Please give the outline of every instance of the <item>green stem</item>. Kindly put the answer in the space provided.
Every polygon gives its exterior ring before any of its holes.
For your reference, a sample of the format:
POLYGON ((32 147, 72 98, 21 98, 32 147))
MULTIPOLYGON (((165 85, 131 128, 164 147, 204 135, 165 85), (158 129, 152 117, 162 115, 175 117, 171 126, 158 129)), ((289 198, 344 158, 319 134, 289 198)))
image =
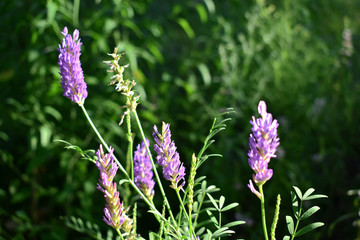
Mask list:
POLYGON ((302 202, 303 202, 301 199, 300 203, 298 216, 297 217, 295 216, 297 219, 296 225, 294 231, 294 232, 291 239, 292 240, 294 239, 297 232, 298 226, 299 226, 300 218, 302 210, 302 202))
POLYGON ((133 155, 133 141, 131 129, 131 119, 130 114, 127 114, 127 120, 126 118, 128 132, 127 134, 127 138, 129 142, 129 149, 128 147, 129 153, 130 161, 131 171, 130 169, 131 176, 131 180, 134 181, 134 173, 133 168, 134 170, 133 155))
MULTIPOLYGON (((187 212, 184 205, 179 193, 179 189, 175 189, 177 196, 181 206, 181 208, 183 211, 185 215, 185 216, 187 219, 189 226, 190 239, 194 239, 191 237, 196 235, 195 234, 192 229, 192 226, 191 219, 187 213, 187 212)), ((181 214, 179 217, 180 220, 181 216, 181 214)))
MULTIPOLYGON (((155 177, 158 184, 163 198, 173 223, 176 228, 178 228, 178 226, 172 213, 170 205, 168 201, 158 173, 150 150, 148 145, 146 143, 145 146, 151 162, 153 170, 154 170, 155 177)), ((131 111, 133 112, 138 126, 140 133, 144 142, 146 142, 146 138, 139 118, 137 114, 136 110, 131 111)))
MULTIPOLYGON (((219 211, 219 230, 221 228, 221 224, 222 218, 221 219, 222 214, 221 216, 221 211, 219 211)), ((221 238, 222 237, 217 238, 220 240, 221 238)))
POLYGON ((263 185, 259 185, 258 188, 259 186, 259 190, 261 197, 260 199, 261 203, 261 207, 262 221, 263 229, 265 240, 268 240, 268 235, 266 223, 265 206, 265 199, 263 191, 263 185))
POLYGON ((198 210, 195 216, 194 223, 195 224, 197 224, 198 216, 199 218, 200 209, 201 209, 205 198, 205 194, 202 194, 202 197, 200 202, 199 203, 198 210))
POLYGON ((124 239, 119 229, 116 229, 117 232, 121 239, 121 240, 125 240, 124 239))
MULTIPOLYGON (((83 111, 84 114, 92 128, 99 139, 108 152, 110 152, 110 149, 105 141, 102 137, 93 123, 86 110, 83 103, 83 105, 80 106, 83 111)), ((122 165, 118 160, 114 154, 113 157, 115 161, 119 167, 120 169, 126 177, 127 178, 129 179, 129 175, 128 174, 122 165)))

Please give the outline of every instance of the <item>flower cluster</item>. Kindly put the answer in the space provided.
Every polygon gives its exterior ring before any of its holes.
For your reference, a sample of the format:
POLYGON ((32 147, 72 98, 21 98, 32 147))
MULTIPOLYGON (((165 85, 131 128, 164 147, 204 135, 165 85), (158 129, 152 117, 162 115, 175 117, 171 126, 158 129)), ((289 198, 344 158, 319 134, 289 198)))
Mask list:
MULTIPOLYGON (((255 116, 250 122, 252 125, 252 135, 250 133, 249 144, 250 149, 248 153, 248 162, 250 166, 254 171, 253 180, 258 186, 262 185, 271 178, 273 174, 273 170, 268 168, 268 164, 271 158, 277 156, 275 155, 278 145, 279 147, 279 138, 277 138, 277 128, 279 124, 276 119, 274 121, 271 114, 267 112, 266 105, 264 101, 260 101, 258 107, 258 111, 262 118, 255 119, 255 116)), ((248 186, 253 193, 260 197, 260 193, 255 189, 253 184, 251 180, 249 180, 249 184, 248 186)))
MULTIPOLYGON (((153 177, 152 166, 149 156, 146 150, 145 142, 143 141, 142 143, 138 145, 136 150, 134 154, 134 179, 136 186, 140 188, 148 199, 152 200, 152 199, 154 195, 154 190, 153 190, 155 183, 153 179, 151 178, 153 177)), ((149 141, 150 140, 146 139, 146 145, 149 146, 149 141)))
POLYGON ((84 80, 83 72, 81 66, 80 57, 81 53, 80 52, 82 43, 79 38, 79 31, 76 29, 71 37, 66 26, 61 33, 64 35, 64 38, 61 45, 59 44, 58 52, 60 52, 58 65, 59 64, 61 79, 61 85, 64 91, 63 95, 81 106, 88 95, 87 90, 87 86, 84 80))
POLYGON ((156 143, 154 146, 154 150, 156 151, 158 155, 156 158, 158 163, 163 169, 163 175, 165 179, 171 181, 171 188, 178 189, 184 186, 185 182, 185 168, 180 161, 180 157, 176 149, 175 143, 171 139, 170 125, 163 122, 162 125, 162 131, 160 134, 155 124, 154 129, 153 136, 156 143), (183 181, 178 187, 178 185, 181 180, 183 181))
POLYGON ((132 224, 132 220, 126 216, 126 210, 124 210, 120 202, 119 193, 117 190, 116 182, 112 182, 115 176, 118 169, 117 165, 113 159, 113 153, 114 149, 110 147, 110 152, 105 155, 101 144, 96 154, 98 159, 96 162, 96 166, 97 166, 100 172, 100 176, 99 180, 100 184, 97 185, 97 189, 103 192, 106 202, 104 210, 104 216, 103 218, 104 222, 118 231, 122 228, 127 232, 131 231, 132 224))

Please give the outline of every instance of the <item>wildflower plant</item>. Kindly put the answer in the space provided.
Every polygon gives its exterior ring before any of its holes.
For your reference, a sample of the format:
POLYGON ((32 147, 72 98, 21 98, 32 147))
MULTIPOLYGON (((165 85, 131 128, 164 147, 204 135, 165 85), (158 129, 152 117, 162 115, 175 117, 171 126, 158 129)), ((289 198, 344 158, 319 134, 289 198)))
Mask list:
MULTIPOLYGON (((121 202, 122 196, 117 186, 125 184, 133 189, 132 194, 137 200, 145 202, 149 212, 153 214, 158 224, 159 228, 157 232, 149 232, 148 239, 220 239, 231 236, 235 233, 232 228, 244 223, 244 221, 236 221, 224 223, 223 213, 238 207, 238 203, 225 204, 226 200, 225 196, 216 197, 220 189, 213 185, 209 185, 205 176, 197 176, 198 170, 210 157, 221 156, 220 154, 204 154, 209 146, 214 143, 213 137, 224 129, 229 118, 222 119, 227 114, 232 113, 231 108, 215 118, 204 144, 198 153, 191 156, 180 156, 175 143, 172 139, 169 123, 162 122, 161 129, 154 125, 152 135, 153 139, 148 139, 137 112, 141 97, 133 88, 137 82, 131 79, 124 79, 124 72, 128 65, 120 66, 119 61, 122 55, 117 52, 117 48, 109 55, 113 60, 103 61, 110 67, 109 72, 113 73, 110 84, 115 86, 115 90, 125 97, 124 113, 120 117, 120 125, 126 120, 129 161, 125 161, 124 156, 117 158, 113 148, 108 145, 90 118, 85 107, 85 100, 88 96, 85 79, 81 68, 80 57, 81 42, 79 37, 80 33, 77 29, 70 35, 66 26, 62 32, 64 39, 58 49, 59 53, 60 80, 65 96, 77 104, 82 110, 87 120, 101 143, 94 157, 91 150, 84 151, 79 147, 63 141, 68 144, 68 148, 77 150, 83 158, 89 160, 95 164, 99 171, 99 182, 96 187, 104 194, 105 204, 103 220, 108 225, 115 229, 120 239, 146 239, 146 236, 140 236, 137 231, 138 227, 141 223, 136 218, 138 209, 135 202, 132 206, 127 202, 121 202), (178 207, 174 207, 174 203, 169 202, 163 186, 165 182, 170 184, 170 191, 175 191, 178 201, 178 207), (152 198, 159 198, 163 204, 156 205, 152 198), (134 151, 133 147, 135 139, 141 140, 134 151), (136 123, 137 132, 132 132, 132 122, 136 123), (157 172, 161 169, 163 177, 157 172), (190 164, 190 169, 184 166, 190 164), (199 220, 206 218, 210 220, 199 220), (120 181, 116 182, 117 177, 120 181)), ((277 133, 278 124, 267 111, 265 101, 260 101, 258 108, 261 118, 251 120, 252 131, 249 142, 248 162, 254 173, 248 185, 251 191, 260 199, 264 237, 268 240, 268 235, 265 214, 265 197, 263 189, 264 184, 273 177, 273 170, 269 168, 270 159, 276 157, 276 150, 279 145, 279 139, 277 133)), ((320 226, 320 223, 310 224, 298 230, 300 222, 320 209, 316 206, 304 211, 302 205, 303 201, 324 197, 324 195, 311 195, 314 190, 309 188, 303 195, 298 188, 294 187, 295 192, 292 192, 295 223, 292 217, 286 216, 290 236, 285 236, 284 239, 292 239, 320 226)), ((275 233, 280 211, 280 195, 278 195, 274 218, 271 230, 271 239, 275 240, 275 233)), ((64 217, 67 226, 86 232, 80 219, 64 217)), ((102 240, 100 233, 89 230, 88 234, 102 240)))
MULTIPOLYGON (((249 165, 254 172, 253 176, 253 180, 258 188, 258 191, 254 186, 252 180, 249 180, 248 186, 252 193, 253 193, 260 199, 263 230, 265 240, 269 239, 266 221, 265 208, 265 197, 263 189, 263 185, 273 176, 273 170, 268 168, 269 163, 271 158, 276 158, 275 154, 280 143, 277 134, 277 129, 279 125, 276 119, 273 119, 272 114, 268 113, 266 104, 264 101, 260 101, 258 107, 258 111, 261 116, 261 118, 252 117, 251 126, 252 134, 250 134, 249 141, 249 145, 250 149, 248 153, 248 161, 249 165)), ((319 194, 310 196, 315 190, 310 187, 303 196, 300 189, 295 186, 294 187, 296 194, 291 192, 294 214, 297 221, 295 225, 291 216, 286 216, 286 220, 289 232, 291 236, 291 240, 298 236, 302 235, 314 229, 322 226, 324 224, 319 222, 313 223, 297 231, 300 221, 311 216, 313 214, 321 208, 314 206, 312 207, 302 214, 302 201, 307 200, 327 197, 319 194), (297 197, 300 201, 300 204, 297 200, 297 197)), ((278 194, 270 236, 272 240, 275 240, 275 232, 279 216, 281 198, 278 194)), ((286 240, 290 239, 290 236, 286 236, 282 239, 286 240)))

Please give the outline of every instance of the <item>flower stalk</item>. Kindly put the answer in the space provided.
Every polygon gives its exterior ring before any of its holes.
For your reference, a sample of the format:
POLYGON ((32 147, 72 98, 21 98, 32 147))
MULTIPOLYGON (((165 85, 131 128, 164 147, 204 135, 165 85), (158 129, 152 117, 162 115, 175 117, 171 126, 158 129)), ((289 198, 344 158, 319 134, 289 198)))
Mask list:
POLYGON ((254 170, 253 180, 249 180, 248 188, 260 199, 261 205, 261 210, 263 230, 264 234, 265 240, 269 240, 266 222, 265 207, 265 196, 263 190, 263 185, 272 177, 273 173, 273 169, 268 169, 268 165, 271 158, 276 157, 275 153, 279 144, 279 139, 277 136, 277 129, 278 125, 277 120, 273 120, 271 113, 267 113, 267 109, 265 101, 260 101, 258 107, 258 111, 261 116, 261 118, 252 117, 252 121, 250 121, 252 128, 251 127, 252 133, 249 138, 249 145, 250 149, 248 153, 248 160, 249 166, 254 170), (257 191, 254 186, 253 182, 254 181, 258 188, 257 191))

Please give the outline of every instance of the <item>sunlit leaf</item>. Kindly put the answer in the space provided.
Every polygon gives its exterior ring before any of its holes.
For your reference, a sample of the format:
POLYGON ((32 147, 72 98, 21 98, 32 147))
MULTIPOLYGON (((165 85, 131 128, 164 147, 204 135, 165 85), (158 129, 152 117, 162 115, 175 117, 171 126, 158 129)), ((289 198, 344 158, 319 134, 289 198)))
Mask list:
POLYGON ((303 198, 305 201, 306 199, 306 198, 312 194, 315 190, 314 188, 310 188, 304 193, 303 198))
POLYGON ((308 197, 305 199, 302 200, 312 200, 322 198, 328 198, 328 196, 321 194, 314 194, 316 195, 312 195, 308 197))
POLYGON ((195 34, 192 28, 187 20, 183 18, 179 18, 178 17, 177 22, 182 28, 190 39, 194 38, 195 34))
POLYGON ((222 209, 223 206, 225 201, 225 197, 223 196, 221 196, 219 200, 219 209, 222 209))
POLYGON ((209 194, 207 192, 207 195, 209 198, 214 207, 218 210, 219 210, 218 204, 217 204, 215 199, 209 194))
POLYGON ((203 23, 207 22, 208 18, 208 17, 205 7, 201 4, 197 4, 196 7, 195 7, 199 15, 201 22, 203 23))
POLYGON ((294 186, 293 187, 296 193, 300 200, 304 199, 303 198, 301 191, 298 187, 294 186))
POLYGON ((238 206, 240 204, 236 203, 232 203, 226 206, 222 209, 220 210, 224 211, 222 212, 227 211, 238 206))
POLYGON ((210 218, 211 222, 213 222, 215 226, 218 226, 218 224, 219 226, 218 221, 211 211, 207 210, 206 211, 210 218))
POLYGON ((208 68, 205 64, 202 63, 198 65, 199 72, 200 72, 203 79, 205 85, 207 86, 211 84, 211 76, 210 72, 208 68))
POLYGON ((297 237, 307 233, 308 232, 320 227, 324 225, 324 223, 320 222, 315 222, 317 223, 313 223, 306 226, 301 229, 297 232, 295 236, 297 237))
POLYGON ((288 230, 291 235, 294 233, 294 222, 292 217, 290 216, 286 216, 286 221, 288 230))
POLYGON ((223 225, 223 227, 228 227, 228 228, 239 225, 245 224, 247 222, 243 221, 239 220, 239 221, 230 222, 230 223, 223 225))
POLYGON ((301 215, 300 220, 303 220, 309 217, 319 210, 321 208, 317 206, 314 206, 312 207, 305 212, 301 215))

